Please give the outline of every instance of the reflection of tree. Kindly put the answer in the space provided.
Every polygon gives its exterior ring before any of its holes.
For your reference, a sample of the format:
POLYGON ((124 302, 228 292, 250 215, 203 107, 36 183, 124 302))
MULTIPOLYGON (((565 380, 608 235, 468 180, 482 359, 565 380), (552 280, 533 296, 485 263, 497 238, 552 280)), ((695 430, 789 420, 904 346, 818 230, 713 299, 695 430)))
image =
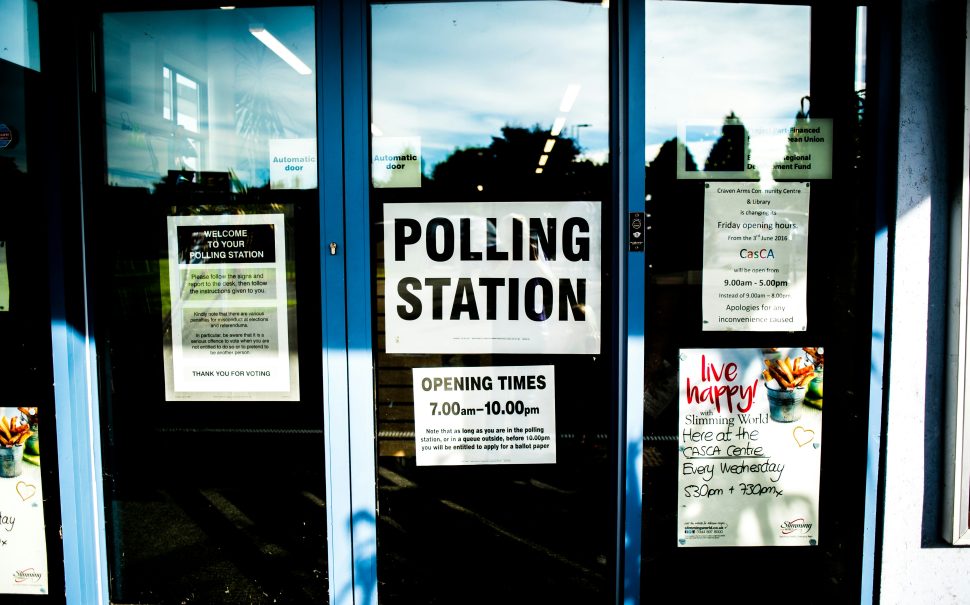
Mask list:
MULTIPOLYGON (((789 158, 807 155, 815 145, 803 142, 804 137, 794 130, 788 135, 784 156, 776 159, 776 166, 772 172, 774 178, 778 179, 782 173, 777 167, 779 164, 783 165, 790 162, 789 158)), ((796 112, 793 128, 800 129, 805 128, 810 126, 809 119, 809 109, 806 109, 806 102, 810 102, 810 96, 804 96, 801 100, 799 112, 796 112)))
POLYGON ((645 183, 647 223, 650 229, 646 239, 645 260, 649 285, 645 297, 645 316, 652 338, 645 362, 645 411, 654 418, 669 408, 676 410, 678 348, 681 344, 666 326, 691 325, 699 315, 699 296, 688 278, 689 273, 702 265, 704 181, 693 179, 678 179, 678 157, 683 154, 686 171, 697 171, 697 166, 690 152, 676 137, 665 142, 645 170, 645 183))
POLYGON ((572 138, 558 137, 540 173, 535 172, 549 137, 548 130, 536 126, 530 129, 506 125, 488 146, 458 149, 434 168, 432 178, 424 184, 433 194, 452 196, 460 194, 491 199, 520 200, 563 199, 609 199, 609 168, 605 165, 578 159, 579 149, 572 138))
POLYGON ((269 139, 282 137, 285 132, 285 127, 276 102, 278 94, 274 88, 265 84, 279 80, 280 63, 274 56, 267 60, 269 53, 266 48, 258 47, 251 51, 237 48, 236 77, 236 94, 234 114, 236 131, 247 141, 248 168, 250 175, 249 182, 253 183, 258 182, 257 173, 257 149, 264 151, 259 157, 265 157, 269 139))
POLYGON ((684 168, 688 171, 696 170, 696 164, 690 152, 676 137, 664 143, 653 160, 647 165, 645 173, 646 212, 651 216, 647 223, 652 226, 648 239, 648 255, 651 259, 654 275, 683 271, 700 266, 702 249, 698 246, 681 245, 677 242, 692 242, 694 235, 700 236, 703 220, 703 181, 691 179, 678 179, 677 163, 679 154, 685 154, 684 168))
POLYGON ((855 170, 854 174, 860 175, 863 167, 863 140, 866 94, 866 88, 855 91, 856 119, 851 122, 851 126, 853 145, 853 162, 855 170))
MULTIPOLYGON (((721 135, 714 144, 705 162, 704 172, 724 172, 728 171, 739 172, 745 170, 747 157, 747 136, 745 126, 739 117, 732 110, 725 118, 721 130, 721 135)), ((758 178, 757 173, 753 173, 750 178, 758 178)))

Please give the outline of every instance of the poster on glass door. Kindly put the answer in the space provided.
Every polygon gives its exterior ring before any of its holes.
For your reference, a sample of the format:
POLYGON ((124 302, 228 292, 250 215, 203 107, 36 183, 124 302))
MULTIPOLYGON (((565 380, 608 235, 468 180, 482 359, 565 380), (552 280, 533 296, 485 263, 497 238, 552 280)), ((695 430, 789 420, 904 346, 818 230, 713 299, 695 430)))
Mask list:
POLYGON ((295 295, 287 278, 283 215, 279 214, 168 216, 168 245, 169 329, 165 335, 166 400, 295 400, 299 398, 295 344, 295 295))
POLYGON ((13 594, 48 594, 48 575, 39 436, 39 415, 37 407, 0 407, 0 593, 13 594))
POLYGON ((420 466, 510 464, 556 464, 555 382, 554 365, 532 366, 413 368, 414 415, 416 464, 420 466))
POLYGON ((754 182, 734 182, 720 181, 705 184, 702 292, 702 318, 704 331, 804 331, 807 327, 807 281, 809 200, 810 184, 789 182, 766 185, 754 182))
POLYGON ((385 319, 387 353, 598 354, 600 349, 601 295, 601 210, 599 202, 559 202, 390 203, 384 205, 385 319))
POLYGON ((683 547, 727 546, 813 546, 818 544, 820 463, 822 451, 822 425, 824 350, 818 347, 783 347, 762 349, 681 349, 679 371, 678 546, 683 547))

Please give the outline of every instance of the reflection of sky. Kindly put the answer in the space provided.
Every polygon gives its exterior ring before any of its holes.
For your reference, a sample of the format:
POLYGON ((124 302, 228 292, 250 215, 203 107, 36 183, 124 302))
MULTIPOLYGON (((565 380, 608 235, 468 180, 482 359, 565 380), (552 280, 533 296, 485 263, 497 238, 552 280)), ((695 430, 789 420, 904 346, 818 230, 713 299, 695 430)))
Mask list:
MULTIPOLYGON (((457 148, 488 144, 504 125, 549 128, 557 116, 563 92, 573 82, 583 85, 562 134, 578 138, 586 155, 605 160, 608 144, 608 12, 596 3, 528 1, 507 3, 476 2, 375 5, 372 12, 372 104, 374 124, 387 136, 421 136, 426 171, 457 148)), ((130 89, 131 107, 108 104, 108 124, 137 132, 109 143, 110 162, 144 171, 148 165, 144 140, 152 141, 164 172, 171 131, 154 117, 158 84, 137 74, 161 68, 144 62, 148 58, 184 66, 208 87, 208 170, 225 170, 253 150, 237 139, 231 104, 241 88, 258 89, 278 107, 289 137, 315 137, 315 99, 312 76, 300 77, 248 34, 250 24, 261 23, 312 66, 314 55, 312 8, 112 14, 105 17, 106 90, 130 89), (129 53, 121 59, 131 69, 113 73, 113 50, 129 53), (247 69, 241 57, 263 55, 258 69, 247 69), (119 111, 126 110, 129 123, 123 124, 119 111)), ((809 7, 797 6, 726 4, 691 2, 648 2, 646 9, 646 52, 647 146, 653 148, 675 135, 678 121, 717 121, 732 110, 742 119, 792 118, 809 86, 809 7)))
POLYGON ((375 5, 372 12, 372 120, 385 136, 420 136, 426 171, 457 148, 488 145, 504 125, 550 128, 558 113, 560 101, 570 83, 583 85, 565 124, 563 135, 579 135, 584 152, 603 159, 608 148, 609 91, 608 70, 608 13, 601 5, 557 2, 467 3, 375 5))
POLYGON ((652 160, 660 144, 676 135, 678 121, 719 121, 733 110, 740 119, 792 118, 799 109, 802 97, 809 94, 810 28, 810 8, 802 6, 723 4, 692 2, 646 2, 646 125, 647 161, 652 160))
MULTIPOLYGON (((421 136, 426 171, 456 148, 488 144, 504 124, 549 127, 556 116, 560 97, 568 84, 579 81, 584 86, 563 134, 578 137, 586 154, 604 160, 608 146, 607 12, 597 4, 522 2, 502 4, 473 3, 376 5, 372 17, 372 117, 380 132, 389 136, 421 136)), ((809 93, 810 8, 801 6, 722 4, 691 2, 647 2, 646 42, 647 145, 653 148, 676 135, 678 120, 717 122, 732 110, 742 119, 793 118, 802 97, 809 93)))

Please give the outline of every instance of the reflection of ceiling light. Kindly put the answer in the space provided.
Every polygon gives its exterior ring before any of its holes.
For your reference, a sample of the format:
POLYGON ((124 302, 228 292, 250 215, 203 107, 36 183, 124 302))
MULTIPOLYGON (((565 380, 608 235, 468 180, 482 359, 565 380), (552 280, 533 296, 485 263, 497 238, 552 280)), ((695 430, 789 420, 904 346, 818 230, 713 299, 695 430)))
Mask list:
POLYGON ((581 85, 577 84, 570 84, 567 88, 563 96, 560 106, 560 111, 565 113, 570 111, 580 91, 581 85))
POLYGON ((235 10, 236 7, 234 6, 220 6, 219 8, 222 10, 235 10))
POLYGON ((383 136, 383 132, 381 130, 376 124, 372 123, 371 124, 371 134, 374 136, 383 136))
POLYGON ((541 155, 538 162, 539 166, 543 166, 547 163, 549 156, 546 154, 542 154, 544 155, 541 155))
POLYGON ((253 25, 249 27, 250 33, 259 40, 296 71, 302 75, 309 75, 313 71, 291 51, 261 25, 253 25))
POLYGON ((555 145, 556 139, 551 138, 546 141, 543 151, 545 153, 550 153, 555 145))
POLYGON ((601 0, 601 6, 604 8, 609 8, 610 4, 609 0, 601 0))
POLYGON ((476 187, 479 192, 483 191, 484 188, 483 185, 477 185, 477 187, 476 187))
POLYGON ((542 174, 543 172, 543 168, 539 167, 538 166, 535 170, 535 173, 538 174, 542 174))
POLYGON ((552 129, 551 128, 550 135, 553 137, 557 137, 560 133, 565 123, 565 116, 560 116, 555 119, 552 129))

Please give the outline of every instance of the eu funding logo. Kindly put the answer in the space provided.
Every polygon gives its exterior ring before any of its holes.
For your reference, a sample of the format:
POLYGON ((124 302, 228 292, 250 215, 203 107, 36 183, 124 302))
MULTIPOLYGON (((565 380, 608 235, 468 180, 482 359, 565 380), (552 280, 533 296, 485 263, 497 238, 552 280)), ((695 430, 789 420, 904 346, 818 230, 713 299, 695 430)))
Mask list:
POLYGON ((782 536, 783 535, 797 534, 802 535, 808 534, 811 531, 813 524, 804 520, 803 518, 800 518, 782 522, 780 526, 782 536))

